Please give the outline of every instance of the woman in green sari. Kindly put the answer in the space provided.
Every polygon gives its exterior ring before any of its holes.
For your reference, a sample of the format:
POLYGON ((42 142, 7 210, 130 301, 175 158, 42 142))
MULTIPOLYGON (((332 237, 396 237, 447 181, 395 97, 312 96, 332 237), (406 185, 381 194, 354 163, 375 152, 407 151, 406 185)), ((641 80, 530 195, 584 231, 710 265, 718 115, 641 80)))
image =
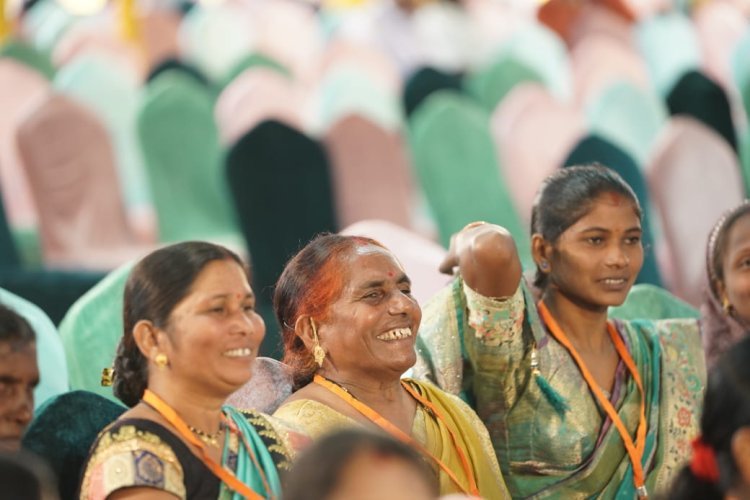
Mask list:
POLYGON ((124 292, 124 331, 115 362, 114 392, 130 409, 102 432, 93 446, 86 466, 81 489, 81 499, 241 499, 278 498, 280 494, 279 468, 287 467, 295 435, 277 424, 272 418, 256 412, 240 411, 224 405, 225 399, 250 379, 253 362, 265 332, 263 321, 254 308, 255 300, 244 264, 235 254, 220 246, 201 242, 184 242, 160 249, 145 257, 131 272, 124 292))
POLYGON ((500 226, 474 222, 454 236, 443 270, 449 272, 458 267, 458 278, 426 305, 418 342, 419 359, 414 376, 427 378, 470 401, 488 428, 509 490, 514 498, 645 498, 650 493, 664 490, 689 453, 691 439, 695 437, 706 370, 696 320, 618 321, 607 319, 608 307, 622 304, 640 269, 643 259, 640 206, 632 190, 616 173, 599 165, 562 169, 545 180, 532 212, 532 253, 537 266, 536 286, 542 291, 538 304, 521 277, 521 266, 512 237, 500 226))

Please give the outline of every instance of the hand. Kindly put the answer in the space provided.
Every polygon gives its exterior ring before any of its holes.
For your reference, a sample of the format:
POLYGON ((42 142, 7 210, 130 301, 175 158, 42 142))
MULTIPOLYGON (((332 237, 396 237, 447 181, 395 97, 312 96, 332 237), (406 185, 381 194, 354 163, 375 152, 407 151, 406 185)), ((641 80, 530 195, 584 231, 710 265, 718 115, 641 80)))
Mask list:
POLYGON ((460 256, 466 253, 466 249, 470 246, 476 234, 486 231, 490 227, 498 227, 483 221, 476 221, 468 224, 458 232, 451 236, 448 252, 446 256, 439 266, 439 272, 453 276, 455 268, 459 266, 459 262, 460 256))

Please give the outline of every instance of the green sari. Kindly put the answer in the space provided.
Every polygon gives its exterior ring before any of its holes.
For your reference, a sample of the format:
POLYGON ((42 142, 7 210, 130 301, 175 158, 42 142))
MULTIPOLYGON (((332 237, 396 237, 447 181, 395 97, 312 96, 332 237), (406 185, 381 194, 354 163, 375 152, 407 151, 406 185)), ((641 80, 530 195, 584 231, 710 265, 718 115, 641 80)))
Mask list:
MULTIPOLYGON (((488 429, 507 485, 513 498, 636 498, 632 467, 621 437, 596 401, 568 351, 547 333, 539 318, 532 296, 523 283, 512 297, 498 300, 481 296, 458 280, 437 294, 425 307, 417 344, 419 358, 413 376, 429 379, 445 390, 460 395, 473 406, 488 429), (539 375, 531 368, 532 350, 537 353, 539 375)), ((698 431, 698 420, 705 378, 705 369, 697 322, 693 319, 615 321, 616 327, 632 356, 643 382, 648 427, 645 450, 642 461, 649 493, 664 491, 690 452, 690 442, 698 431)), ((636 435, 640 397, 636 386, 620 361, 610 399, 631 435, 636 435)))

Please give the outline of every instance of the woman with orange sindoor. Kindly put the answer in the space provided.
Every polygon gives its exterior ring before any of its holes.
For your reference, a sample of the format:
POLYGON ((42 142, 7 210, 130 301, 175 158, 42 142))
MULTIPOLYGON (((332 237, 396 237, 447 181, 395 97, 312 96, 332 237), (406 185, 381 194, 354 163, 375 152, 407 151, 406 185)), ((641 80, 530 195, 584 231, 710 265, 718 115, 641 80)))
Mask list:
POLYGON ((157 250, 140 261, 132 271, 124 291, 124 335, 118 348, 115 364, 114 392, 130 409, 100 434, 88 460, 81 489, 81 499, 239 499, 280 498, 279 469, 287 467, 290 454, 289 443, 297 438, 264 414, 223 406, 226 398, 250 379, 254 360, 265 333, 264 323, 255 310, 255 300, 245 265, 234 253, 220 246, 201 242, 184 242, 157 250))
POLYGON ((277 317, 283 329, 285 360, 293 370, 295 391, 276 412, 275 416, 303 430, 314 439, 340 429, 363 426, 384 432, 411 446, 422 454, 435 471, 441 494, 464 493, 495 500, 508 497, 488 435, 475 413, 457 397, 447 394, 431 384, 400 378, 415 362, 414 342, 421 318, 420 307, 412 296, 410 280, 393 254, 376 241, 367 238, 324 234, 313 240, 289 261, 277 284, 274 302, 277 317))
POLYGON ((414 375, 431 379, 450 392, 464 393, 488 428, 510 493, 514 497, 557 498, 645 498, 655 491, 665 491, 685 457, 695 433, 706 371, 696 320, 620 321, 608 319, 608 308, 623 303, 643 263, 640 204, 631 189, 614 171, 598 165, 564 168, 549 176, 540 188, 532 213, 532 250, 537 269, 535 284, 542 292, 538 304, 522 279, 521 265, 512 236, 501 227, 484 223, 471 224, 454 236, 443 269, 446 273, 458 269, 456 280, 428 303, 418 342, 419 360, 414 375))

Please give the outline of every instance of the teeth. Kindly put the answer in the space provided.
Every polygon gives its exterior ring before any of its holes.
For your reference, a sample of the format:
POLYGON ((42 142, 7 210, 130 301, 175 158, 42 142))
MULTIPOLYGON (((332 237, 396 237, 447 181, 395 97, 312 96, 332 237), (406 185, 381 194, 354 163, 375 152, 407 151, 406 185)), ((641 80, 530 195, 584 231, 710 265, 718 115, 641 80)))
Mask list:
POLYGON ((387 341, 397 340, 412 337, 412 332, 411 328, 398 328, 387 332, 380 335, 376 337, 377 339, 387 341))
POLYGON ((237 348, 230 350, 224 352, 223 355, 229 357, 243 357, 252 355, 252 348, 237 348))
POLYGON ((621 284, 625 282, 625 279, 605 279, 604 282, 606 284, 621 284))

